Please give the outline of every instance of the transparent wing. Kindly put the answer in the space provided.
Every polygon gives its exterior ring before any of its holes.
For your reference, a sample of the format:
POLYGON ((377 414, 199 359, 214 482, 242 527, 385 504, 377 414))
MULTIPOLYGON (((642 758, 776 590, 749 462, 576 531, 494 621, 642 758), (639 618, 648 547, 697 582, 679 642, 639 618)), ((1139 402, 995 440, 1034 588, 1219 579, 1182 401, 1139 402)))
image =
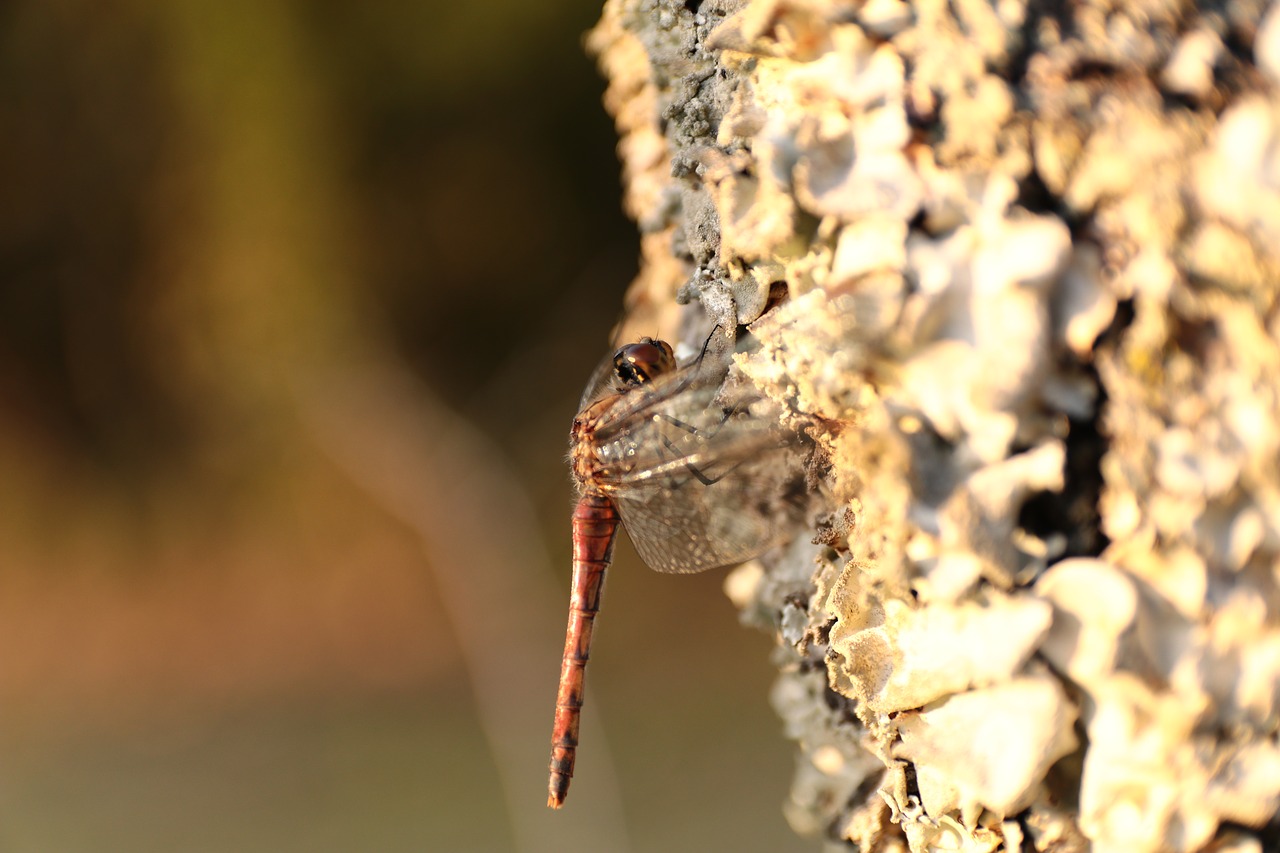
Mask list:
POLYGON ((781 428, 777 409, 744 386, 724 382, 725 371, 710 368, 696 364, 620 396, 595 425, 592 448, 600 464, 592 483, 614 501, 637 552, 652 569, 665 572, 694 572, 745 561, 785 539, 798 513, 803 495, 803 447, 797 435, 781 428))
POLYGON ((625 489, 613 497, 624 526, 643 562, 659 572, 690 573, 742 562, 785 540, 795 524, 798 507, 798 454, 792 446, 761 449, 755 459, 746 460, 719 479, 706 485, 698 478, 664 477, 652 486, 625 489))

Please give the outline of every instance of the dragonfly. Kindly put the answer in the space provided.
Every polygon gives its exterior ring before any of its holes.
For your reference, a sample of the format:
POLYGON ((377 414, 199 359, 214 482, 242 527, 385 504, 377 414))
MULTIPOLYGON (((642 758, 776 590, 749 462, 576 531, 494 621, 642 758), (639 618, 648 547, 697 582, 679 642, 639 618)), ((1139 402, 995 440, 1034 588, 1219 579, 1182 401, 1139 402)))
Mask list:
POLYGON ((571 430, 569 459, 579 498, 572 516, 572 578, 569 614, 554 717, 547 806, 558 809, 564 804, 574 770, 585 676, 597 613, 619 523, 623 524, 639 556, 651 569, 669 573, 692 573, 743 562, 786 540, 801 509, 804 492, 802 435, 783 426, 780 409, 731 371, 734 340, 717 328, 694 358, 681 366, 668 342, 646 337, 620 348, 598 368, 586 390, 571 430))

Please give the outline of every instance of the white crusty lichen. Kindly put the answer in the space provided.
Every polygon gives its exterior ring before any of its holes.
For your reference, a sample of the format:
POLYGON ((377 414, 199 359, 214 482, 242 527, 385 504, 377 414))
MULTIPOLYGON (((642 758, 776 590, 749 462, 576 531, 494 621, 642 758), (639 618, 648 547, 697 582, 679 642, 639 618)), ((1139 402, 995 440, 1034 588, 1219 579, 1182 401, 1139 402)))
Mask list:
POLYGON ((813 532, 731 575, 727 588, 746 620, 776 633, 781 674, 771 698, 802 752, 786 813, 796 830, 864 850, 1260 851, 1280 844, 1280 199, 1280 4, 1246 0, 1200 7, 1166 0, 1089 0, 1045 6, 1014 0, 703 0, 610 0, 590 41, 611 81, 607 103, 619 123, 629 211, 642 228, 643 264, 620 336, 659 332, 694 343, 710 323, 748 325, 759 344, 736 367, 815 438, 813 532))

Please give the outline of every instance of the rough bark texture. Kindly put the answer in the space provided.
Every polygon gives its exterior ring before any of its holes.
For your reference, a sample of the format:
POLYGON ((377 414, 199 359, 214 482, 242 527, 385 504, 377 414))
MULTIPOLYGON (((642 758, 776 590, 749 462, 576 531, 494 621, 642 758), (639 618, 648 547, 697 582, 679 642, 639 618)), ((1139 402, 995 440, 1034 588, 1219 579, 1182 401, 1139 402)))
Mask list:
POLYGON ((1280 793, 1280 229, 1280 8, 1251 0, 1193 5, 1161 0, 1025 2, 854 0, 610 0, 590 42, 611 82, 606 103, 619 124, 629 210, 641 227, 644 261, 619 338, 657 333, 687 341, 707 321, 749 324, 764 346, 736 366, 817 435, 828 464, 814 471, 814 530, 785 552, 735 570, 726 588, 749 621, 776 633, 781 674, 772 699, 802 754, 786 813, 797 831, 866 850, 1275 850, 1280 793))

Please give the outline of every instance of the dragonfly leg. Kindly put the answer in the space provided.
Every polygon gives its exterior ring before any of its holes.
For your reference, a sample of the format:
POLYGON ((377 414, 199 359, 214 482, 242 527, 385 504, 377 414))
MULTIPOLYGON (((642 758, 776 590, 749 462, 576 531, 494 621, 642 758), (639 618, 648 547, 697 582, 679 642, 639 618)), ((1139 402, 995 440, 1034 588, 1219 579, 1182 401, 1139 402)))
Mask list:
POLYGON ((696 427, 671 415, 661 412, 655 414, 654 416, 696 437, 708 440, 714 438, 735 414, 742 410, 743 403, 735 403, 733 408, 724 411, 723 415, 719 422, 711 429, 696 427))
MULTIPOLYGON (((706 474, 693 464, 686 461, 682 467, 687 471, 704 486, 711 486, 740 466, 741 462, 735 464, 714 477, 706 474)), ((677 460, 683 451, 665 435, 661 437, 663 446, 674 454, 677 460)))

